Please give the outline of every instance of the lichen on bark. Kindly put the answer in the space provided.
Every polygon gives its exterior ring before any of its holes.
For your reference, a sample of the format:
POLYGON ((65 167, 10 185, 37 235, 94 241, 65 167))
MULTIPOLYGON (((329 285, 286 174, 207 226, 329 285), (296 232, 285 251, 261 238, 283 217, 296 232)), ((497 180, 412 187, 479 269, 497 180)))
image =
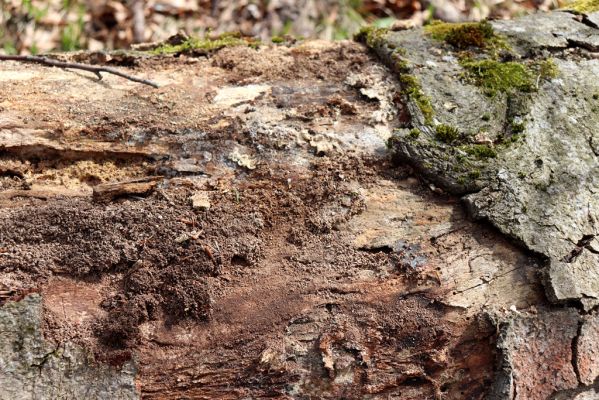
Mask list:
MULTIPOLYGON (((373 49, 381 59, 389 63, 389 48, 403 48, 403 61, 412 67, 409 71, 411 78, 420 82, 423 95, 430 99, 435 116, 426 121, 412 98, 405 99, 412 118, 404 127, 397 130, 392 140, 393 148, 398 157, 413 165, 426 177, 450 192, 462 195, 473 217, 486 219, 533 251, 547 257, 549 261, 545 270, 547 294, 555 301, 578 300, 585 298, 599 298, 599 254, 581 244, 581 238, 598 236, 599 206, 599 163, 594 149, 599 123, 596 100, 591 95, 599 90, 595 78, 599 72, 599 61, 587 55, 590 49, 596 49, 599 42, 599 31, 565 11, 528 16, 512 21, 494 21, 477 25, 433 24, 423 31, 415 30, 386 33, 373 49), (503 50, 491 51, 483 39, 499 38, 503 50)), ((406 72, 399 71, 400 82, 406 72)))
POLYGON ((0 399, 12 400, 27 399, 106 399, 110 398, 127 399, 138 399, 139 395, 135 383, 136 368, 129 362, 118 368, 95 362, 92 356, 83 349, 70 343, 56 344, 45 341, 42 334, 42 301, 39 295, 33 294, 18 302, 9 302, 0 308, 0 364, 0 399))

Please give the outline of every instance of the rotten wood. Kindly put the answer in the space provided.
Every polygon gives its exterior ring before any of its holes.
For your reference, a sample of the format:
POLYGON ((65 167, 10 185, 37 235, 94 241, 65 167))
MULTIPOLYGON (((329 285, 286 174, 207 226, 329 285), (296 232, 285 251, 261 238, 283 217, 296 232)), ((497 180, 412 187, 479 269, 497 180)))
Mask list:
POLYGON ((96 202, 108 202, 120 197, 131 196, 145 196, 151 193, 155 189, 157 184, 164 177, 160 176, 150 176, 121 182, 101 184, 97 185, 93 188, 93 200, 96 202))
MULTIPOLYGON (((470 221, 458 199, 424 184, 409 166, 395 164, 385 148, 390 131, 411 146, 434 132, 428 127, 412 138, 402 116, 417 112, 398 79, 357 43, 303 43, 291 49, 283 45, 257 51, 239 46, 192 62, 179 58, 146 60, 154 75, 173 83, 147 97, 91 88, 83 77, 58 71, 50 77, 36 64, 22 68, 37 82, 33 92, 19 70, 1 70, 0 93, 8 93, 0 111, 0 168, 19 171, 35 187, 63 187, 95 196, 3 201, 1 211, 0 289, 39 288, 38 294, 0 307, 0 325, 6 327, 0 357, 10 365, 0 371, 0 386, 14 399, 38 397, 161 399, 189 398, 456 399, 569 399, 597 387, 599 368, 595 351, 599 336, 598 296, 582 298, 579 308, 572 302, 552 304, 546 294, 545 259, 518 246, 487 223, 470 221), (209 190, 211 207, 193 208, 193 195, 209 190), (235 162, 241 154, 257 163, 252 171, 235 162), (101 362, 124 367, 111 369, 88 364, 89 353, 101 362), (137 201, 97 204, 124 196, 144 196, 137 201), (81 353, 53 352, 58 342, 81 353), (60 389, 36 384, 61 380, 60 389)), ((536 146, 522 156, 543 152, 521 167, 534 168, 530 174, 501 182, 500 187, 519 182, 538 188, 550 176, 546 161, 559 152, 537 146, 558 136, 547 127, 575 126, 555 119, 562 111, 548 108, 547 95, 580 105, 597 99, 555 94, 582 84, 592 86, 596 60, 575 60, 567 41, 550 30, 527 29, 513 34, 537 44, 539 31, 553 49, 561 79, 542 81, 530 99, 535 102, 525 137, 536 146)), ((413 68, 435 109, 435 118, 462 126, 460 132, 470 132, 478 111, 467 110, 491 100, 476 91, 477 102, 463 92, 477 87, 437 78, 445 68, 462 68, 448 56, 459 52, 416 31, 404 31, 414 39, 400 43, 424 54, 413 66, 433 60, 439 68, 413 68), (446 92, 449 87, 452 103, 465 102, 463 108, 446 107, 446 92)), ((564 270, 583 273, 579 263, 592 261, 599 246, 595 229, 580 229, 563 253, 577 256, 564 270)), ((520 25, 571 27, 570 36, 586 28, 564 12, 537 16, 520 25)), ((569 131, 567 150, 585 149, 577 164, 593 160, 587 123, 569 131)), ((0 177, 0 192, 17 193, 24 184, 11 171, 0 177)), ((591 107, 569 107, 579 121, 594 121, 594 114, 578 115, 591 107)), ((528 213, 542 211, 543 197, 529 197, 528 213)), ((592 279, 566 280, 555 274, 551 284, 592 283, 592 279)), ((510 123, 483 121, 486 127, 511 127, 510 123)), ((445 146, 433 136, 422 145, 445 146)), ((527 142, 523 138, 509 149, 522 149, 527 142)), ((565 190, 546 193, 556 200, 565 190)), ((452 155, 457 145, 443 152, 452 155)))

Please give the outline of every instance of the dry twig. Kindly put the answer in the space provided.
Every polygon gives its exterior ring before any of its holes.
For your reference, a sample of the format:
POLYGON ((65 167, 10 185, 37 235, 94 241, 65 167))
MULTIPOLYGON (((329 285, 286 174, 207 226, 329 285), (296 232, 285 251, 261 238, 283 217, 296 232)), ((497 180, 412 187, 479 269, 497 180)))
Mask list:
POLYGON ((54 67, 76 69, 83 70, 95 73, 101 81, 102 77, 101 72, 116 75, 129 80, 151 86, 155 88, 160 87, 157 83, 130 75, 113 68, 100 66, 94 66, 86 64, 64 62, 40 56, 16 55, 0 55, 0 61, 14 61, 30 63, 35 63, 54 67))

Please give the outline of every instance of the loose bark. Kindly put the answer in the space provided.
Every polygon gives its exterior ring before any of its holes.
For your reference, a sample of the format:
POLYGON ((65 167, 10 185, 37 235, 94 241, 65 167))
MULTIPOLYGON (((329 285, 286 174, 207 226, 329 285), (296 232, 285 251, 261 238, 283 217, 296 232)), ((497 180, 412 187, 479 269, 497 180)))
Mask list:
POLYGON ((140 196, 146 196, 153 191, 161 178, 156 176, 148 177, 139 178, 122 182, 110 183, 102 184, 94 186, 93 191, 93 200, 99 202, 107 202, 122 197, 135 195, 140 196))

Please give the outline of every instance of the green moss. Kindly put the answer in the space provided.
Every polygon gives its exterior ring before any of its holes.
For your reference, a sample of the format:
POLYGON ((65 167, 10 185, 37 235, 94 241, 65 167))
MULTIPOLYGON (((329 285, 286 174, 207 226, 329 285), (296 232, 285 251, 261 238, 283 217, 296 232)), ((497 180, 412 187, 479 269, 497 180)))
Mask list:
POLYGON ((386 41, 385 37, 389 29, 369 26, 361 28, 359 32, 354 36, 354 40, 364 43, 371 49, 375 49, 383 45, 387 45, 392 51, 390 56, 392 63, 391 67, 399 74, 399 80, 401 84, 403 93, 407 96, 418 106, 424 117, 425 122, 429 124, 432 123, 432 119, 434 112, 431 101, 424 93, 418 80, 415 76, 409 74, 410 70, 408 62, 403 58, 406 53, 405 49, 399 48, 395 45, 386 41))
POLYGON ((468 173, 468 177, 472 179, 476 179, 480 177, 481 173, 481 171, 479 170, 473 170, 468 173))
POLYGON ((407 51, 404 48, 398 47, 394 45, 389 44, 388 46, 393 49, 392 56, 400 56, 402 57, 407 55, 407 51))
POLYGON ((386 142, 386 146, 389 150, 393 149, 399 140, 398 136, 392 135, 386 142))
POLYGON ((421 86, 417 78, 412 75, 402 74, 399 79, 402 87, 403 92, 407 95, 414 101, 421 111, 424 117, 426 123, 431 124, 434 111, 430 100, 423 92, 421 86))
MULTIPOLYGON (((502 139, 501 144, 508 146, 513 143, 515 143, 519 140, 525 138, 525 134, 519 134, 514 132, 513 134, 507 136, 502 139)), ((524 129, 524 127, 522 123, 522 132, 524 129)), ((515 129, 520 130, 520 126, 515 129)))
POLYGON ((484 113, 481 118, 484 121, 489 121, 491 118, 491 114, 489 113, 484 113))
POLYGON ((497 157, 497 153, 494 149, 487 145, 481 144, 471 144, 473 145, 462 146, 461 149, 470 155, 480 159, 493 158, 497 157))
POLYGON ((460 134, 458 129, 452 126, 444 124, 438 124, 435 129, 435 135, 438 140, 442 142, 450 144, 456 142, 460 138, 460 134))
POLYGON ((511 129, 512 133, 517 134, 521 133, 525 131, 525 126, 524 122, 520 122, 512 121, 511 125, 511 129))
POLYGON ((411 129, 408 135, 409 137, 413 139, 417 139, 421 134, 421 133, 420 129, 416 128, 412 128, 414 129, 411 129))
POLYGON ((283 37, 277 36, 275 36, 271 38, 271 42, 277 44, 279 44, 285 42, 285 39, 283 37))
POLYGON ((482 87, 485 93, 493 98, 498 92, 509 93, 516 91, 528 93, 536 91, 540 80, 544 80, 554 78, 559 75, 559 70, 553 59, 547 59, 527 64, 520 62, 501 62, 493 59, 473 60, 469 58, 465 58, 459 61, 462 66, 466 71, 465 78, 475 84, 482 87))
POLYGON ((384 43, 384 37, 387 33, 388 29, 384 28, 380 28, 372 26, 367 26, 361 28, 359 32, 354 35, 354 40, 366 44, 370 48, 374 48, 378 47, 384 43))
POLYGON ((477 61, 468 59, 460 60, 461 65, 467 71, 466 78, 482 88, 487 95, 494 96, 500 92, 511 92, 515 90, 523 92, 531 92, 536 89, 535 80, 532 72, 526 65, 516 62, 501 62, 488 59, 477 61))
POLYGON ((471 170, 466 172, 466 174, 464 175, 459 176, 456 180, 457 184, 465 185, 472 182, 474 180, 480 178, 482 172, 478 169, 473 169, 471 170))
POLYGON ((394 71, 400 74, 405 73, 409 73, 410 71, 409 65, 407 61, 403 58, 405 55, 405 50, 401 48, 395 48, 391 54, 391 59, 393 63, 392 67, 394 71))
POLYGON ((566 5, 564 8, 582 13, 590 13, 599 11, 599 0, 576 0, 566 5))
POLYGON ((408 62, 402 59, 396 59, 394 60, 393 69, 397 72, 401 74, 402 73, 407 73, 410 71, 408 62))
POLYGON ((495 34, 492 25, 486 21, 478 22, 456 23, 448 23, 436 21, 424 27, 425 32, 433 38, 437 40, 443 41, 459 49, 466 49, 470 47, 476 47, 481 48, 492 47, 498 44, 502 40, 495 34))
POLYGON ((549 58, 539 62, 534 66, 538 71, 540 78, 545 79, 549 79, 556 78, 559 74, 559 70, 553 59, 549 58))
POLYGON ((207 53, 221 49, 225 47, 240 46, 251 46, 251 47, 259 45, 259 42, 254 40, 248 40, 241 38, 239 34, 233 33, 225 33, 214 39, 206 38, 190 38, 180 44, 175 45, 165 44, 151 51, 152 54, 159 55, 185 53, 196 52, 207 53))

